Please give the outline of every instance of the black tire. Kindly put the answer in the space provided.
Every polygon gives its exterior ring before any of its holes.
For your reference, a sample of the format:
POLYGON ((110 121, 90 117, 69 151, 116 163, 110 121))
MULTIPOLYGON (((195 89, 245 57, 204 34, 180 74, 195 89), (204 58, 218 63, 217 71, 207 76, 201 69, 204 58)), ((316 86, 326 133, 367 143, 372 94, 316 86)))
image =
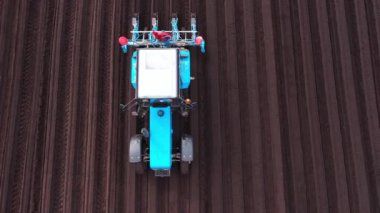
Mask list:
POLYGON ((180 166, 180 170, 182 175, 186 175, 189 174, 190 167, 190 163, 189 162, 181 161, 180 166))
MULTIPOLYGON (((186 135, 186 134, 182 137, 181 142, 181 159, 180 166, 181 174, 185 175, 189 174, 190 170, 190 166, 192 159, 186 158, 188 159, 183 159, 182 153, 183 155, 184 151, 182 146, 184 141, 186 141, 190 140, 192 143, 192 136, 190 135, 186 135)), ((191 154, 192 156, 192 152, 191 150, 191 154)), ((191 149, 192 151, 192 148, 191 149)))
MULTIPOLYGON (((133 166, 137 175, 143 175, 145 173, 146 169, 146 164, 143 160, 143 149, 144 151, 143 140, 144 142, 142 134, 136 134, 130 139, 132 140, 136 140, 140 141, 141 147, 140 146, 140 151, 139 155, 141 156, 141 161, 139 162, 134 161, 130 162, 133 166)), ((130 150, 131 152, 131 148, 130 146, 130 150)), ((131 155, 131 153, 128 154, 131 155)))

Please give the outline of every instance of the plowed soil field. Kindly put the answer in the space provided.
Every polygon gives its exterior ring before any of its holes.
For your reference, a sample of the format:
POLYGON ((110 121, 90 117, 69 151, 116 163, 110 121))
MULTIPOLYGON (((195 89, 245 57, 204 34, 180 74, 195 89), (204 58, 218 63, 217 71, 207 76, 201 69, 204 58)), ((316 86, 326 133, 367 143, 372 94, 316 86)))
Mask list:
POLYGON ((116 0, 0 0, 0 212, 168 212, 195 213, 199 212, 228 213, 252 212, 293 213, 317 212, 344 213, 379 213, 380 207, 380 0, 116 0), (129 75, 131 51, 126 55, 122 54, 117 40, 120 35, 129 35, 131 28, 131 16, 139 12, 140 29, 149 28, 152 14, 158 13, 160 29, 170 29, 169 19, 172 13, 178 13, 180 29, 189 29, 190 13, 197 13, 198 29, 206 40, 206 54, 202 55, 198 49, 192 49, 192 74, 195 78, 188 96, 200 104, 179 126, 194 137, 195 154, 189 175, 180 175, 178 164, 174 166, 170 178, 156 178, 151 171, 142 176, 136 175, 134 169, 128 162, 129 139, 142 125, 128 113, 120 113, 119 104, 129 102, 134 96, 129 75))

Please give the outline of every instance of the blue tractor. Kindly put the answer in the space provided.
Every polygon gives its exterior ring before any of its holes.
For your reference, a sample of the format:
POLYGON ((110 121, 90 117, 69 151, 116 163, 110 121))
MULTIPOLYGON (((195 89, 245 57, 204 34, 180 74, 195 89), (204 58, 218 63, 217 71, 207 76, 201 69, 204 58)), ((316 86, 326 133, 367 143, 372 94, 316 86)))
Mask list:
POLYGON ((173 162, 180 162, 181 173, 186 174, 189 172, 189 166, 193 159, 193 140, 191 135, 186 134, 181 136, 180 147, 173 147, 173 113, 178 111, 181 116, 187 117, 190 111, 197 104, 188 98, 183 97, 184 91, 188 89, 192 79, 190 65, 190 51, 185 47, 199 46, 202 53, 205 53, 205 40, 197 33, 195 15, 191 14, 191 30, 187 31, 178 31, 178 17, 174 14, 171 19, 171 25, 172 29, 169 31, 158 31, 158 19, 157 15, 153 15, 152 20, 152 29, 149 31, 139 31, 139 20, 138 15, 134 15, 132 22, 133 27, 130 40, 123 36, 119 38, 119 42, 124 53, 128 52, 128 46, 135 48, 131 59, 131 76, 130 80, 135 92, 135 98, 128 103, 119 105, 122 111, 133 109, 131 114, 139 119, 146 120, 146 126, 141 129, 140 134, 133 135, 130 140, 129 149, 129 162, 135 166, 137 174, 143 174, 148 164, 154 172, 156 176, 164 177, 169 176, 173 162))

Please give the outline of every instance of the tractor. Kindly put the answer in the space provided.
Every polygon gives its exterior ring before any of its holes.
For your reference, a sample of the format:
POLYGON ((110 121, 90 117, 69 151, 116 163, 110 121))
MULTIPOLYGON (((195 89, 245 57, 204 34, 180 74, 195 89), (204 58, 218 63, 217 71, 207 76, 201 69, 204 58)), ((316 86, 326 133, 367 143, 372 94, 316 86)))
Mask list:
POLYGON ((119 42, 122 52, 126 54, 128 51, 128 47, 134 48, 131 59, 130 78, 130 82, 135 92, 135 97, 126 104, 119 104, 122 111, 131 110, 131 115, 143 120, 146 125, 138 131, 140 133, 131 137, 129 147, 129 162, 134 165, 137 174, 144 174, 148 166, 154 171, 155 176, 162 177, 169 177, 173 162, 180 162, 180 169, 182 174, 189 174, 189 167, 193 159, 193 139, 191 135, 187 134, 182 135, 179 147, 173 147, 173 114, 178 112, 181 117, 188 117, 189 113, 198 103, 192 102, 190 98, 184 97, 184 91, 189 89, 190 83, 195 78, 191 77, 190 56, 190 52, 188 47, 200 47, 200 52, 205 53, 205 42, 202 36, 199 36, 196 27, 196 17, 192 13, 190 18, 191 30, 178 30, 178 18, 176 14, 172 15, 170 20, 171 31, 158 31, 158 15, 154 13, 151 19, 152 30, 139 31, 139 17, 137 13, 132 18, 132 27, 130 40, 124 36, 119 37, 119 42))

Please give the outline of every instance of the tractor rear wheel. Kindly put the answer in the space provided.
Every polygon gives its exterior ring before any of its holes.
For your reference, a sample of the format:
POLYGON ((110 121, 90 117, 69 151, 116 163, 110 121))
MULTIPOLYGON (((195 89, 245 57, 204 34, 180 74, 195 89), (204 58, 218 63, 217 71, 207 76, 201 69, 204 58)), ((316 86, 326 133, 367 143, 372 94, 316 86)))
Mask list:
POLYGON ((143 159, 143 138, 142 134, 137 134, 132 137, 130 141, 129 154, 129 161, 133 166, 135 169, 136 174, 137 174, 141 175, 145 173, 146 168, 146 164, 143 159))
POLYGON ((184 135, 181 140, 181 159, 180 166, 181 174, 189 174, 190 166, 191 163, 193 159, 193 140, 191 135, 184 135))

